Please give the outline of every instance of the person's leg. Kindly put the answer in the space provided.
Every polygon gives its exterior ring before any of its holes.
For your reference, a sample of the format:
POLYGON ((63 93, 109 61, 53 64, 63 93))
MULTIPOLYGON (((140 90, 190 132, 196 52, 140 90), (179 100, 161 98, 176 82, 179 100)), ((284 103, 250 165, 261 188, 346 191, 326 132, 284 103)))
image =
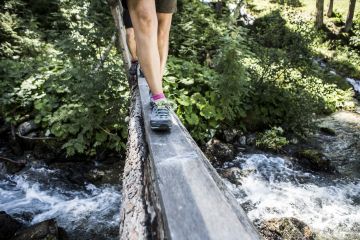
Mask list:
POLYGON ((163 92, 161 77, 160 66, 160 58, 159 54, 157 38, 158 26, 158 22, 156 13, 155 2, 154 0, 132 0, 128 2, 128 6, 130 13, 135 32, 136 43, 138 55, 139 60, 142 68, 145 74, 148 84, 153 95, 162 94, 163 92))
POLYGON ((123 20, 126 30, 126 39, 127 45, 129 49, 131 57, 131 66, 129 70, 129 72, 130 76, 134 76, 137 74, 138 64, 138 59, 136 51, 136 44, 134 31, 132 23, 129 12, 125 7, 123 14, 123 20))
POLYGON ((136 44, 134 30, 133 28, 127 28, 126 31, 126 37, 127 43, 131 56, 131 61, 137 61, 138 59, 136 49, 136 44))
POLYGON ((169 36, 171 25, 172 17, 172 13, 157 13, 158 23, 158 30, 157 34, 158 44, 158 48, 160 59, 160 67, 161 79, 162 79, 165 69, 167 59, 168 55, 169 45, 169 36))

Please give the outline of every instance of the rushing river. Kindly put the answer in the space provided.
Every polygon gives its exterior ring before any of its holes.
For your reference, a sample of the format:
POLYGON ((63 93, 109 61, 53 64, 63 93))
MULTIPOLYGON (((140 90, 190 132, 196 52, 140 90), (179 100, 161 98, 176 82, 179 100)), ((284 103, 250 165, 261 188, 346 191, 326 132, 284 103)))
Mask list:
POLYGON ((119 183, 117 186, 106 184, 98 186, 88 183, 79 184, 69 182, 63 169, 53 169, 40 164, 34 165, 12 176, 6 175, 0 176, 0 210, 6 212, 17 219, 28 225, 34 224, 51 218, 55 218, 59 226, 64 228, 68 232, 70 239, 117 239, 120 214, 120 201, 121 193, 119 187, 119 183))
POLYGON ((241 185, 235 185, 225 180, 227 184, 248 213, 249 218, 255 222, 274 218, 289 217, 294 217, 304 222, 310 226, 321 239, 342 239, 340 240, 360 239, 360 179, 354 180, 336 178, 332 175, 320 174, 307 171, 295 165, 286 158, 277 156, 261 154, 242 154, 232 161, 224 164, 224 168, 236 167, 247 173, 241 180, 241 185))

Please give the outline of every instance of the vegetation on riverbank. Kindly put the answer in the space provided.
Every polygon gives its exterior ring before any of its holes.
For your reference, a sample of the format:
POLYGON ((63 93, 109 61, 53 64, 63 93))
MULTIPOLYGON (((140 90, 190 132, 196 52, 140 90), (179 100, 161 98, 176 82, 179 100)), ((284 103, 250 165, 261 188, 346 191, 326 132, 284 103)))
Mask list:
MULTIPOLYGON (((209 5, 193 0, 179 1, 178 12, 174 17, 168 66, 164 79, 166 93, 177 107, 176 111, 197 141, 204 142, 214 136, 220 136, 225 129, 237 129, 243 131, 262 131, 279 125, 287 132, 300 132, 311 125, 314 116, 333 112, 339 109, 352 107, 347 104, 353 93, 349 86, 340 78, 319 67, 313 58, 326 56, 321 50, 329 53, 335 50, 337 58, 328 58, 329 66, 333 66, 345 74, 355 77, 359 76, 357 48, 359 44, 355 34, 349 36, 349 43, 331 40, 325 31, 319 32, 314 29, 311 22, 298 16, 299 10, 292 7, 271 9, 259 15, 252 26, 241 26, 232 16, 226 5, 218 13, 209 5), (347 53, 356 56, 349 61, 342 60, 347 53)), ((120 56, 114 47, 100 68, 95 70, 101 54, 111 42, 115 28, 106 2, 73 0, 41 1, 6 0, 1 9, 0 35, 2 40, 0 47, 0 95, 0 115, 9 123, 15 126, 28 119, 33 119, 41 126, 42 134, 57 137, 69 155, 77 153, 94 154, 100 150, 109 149, 122 150, 126 141, 128 94, 127 83, 120 56)), ((360 19, 356 19, 353 32, 360 31, 360 19)))

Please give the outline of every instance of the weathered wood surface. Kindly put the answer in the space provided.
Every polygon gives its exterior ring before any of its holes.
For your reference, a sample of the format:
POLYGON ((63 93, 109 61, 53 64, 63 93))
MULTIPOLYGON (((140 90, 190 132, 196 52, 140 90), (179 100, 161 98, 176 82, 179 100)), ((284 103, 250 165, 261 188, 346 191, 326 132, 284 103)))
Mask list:
POLYGON ((156 238, 177 239, 230 239, 240 239, 247 240, 260 239, 257 232, 233 196, 229 193, 221 182, 221 180, 206 158, 198 148, 177 117, 172 113, 173 122, 174 124, 171 132, 156 132, 151 130, 149 124, 150 105, 149 91, 145 78, 139 78, 139 85, 144 124, 149 151, 151 173, 153 180, 154 190, 158 198, 159 203, 152 203, 157 209, 154 210, 162 216, 157 216, 159 222, 158 227, 164 230, 163 236, 159 235, 156 238))

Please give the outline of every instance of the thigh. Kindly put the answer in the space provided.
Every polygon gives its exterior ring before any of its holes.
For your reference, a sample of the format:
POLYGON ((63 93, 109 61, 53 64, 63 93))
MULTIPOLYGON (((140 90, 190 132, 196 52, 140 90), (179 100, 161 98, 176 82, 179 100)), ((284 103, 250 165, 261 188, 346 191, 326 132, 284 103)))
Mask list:
POLYGON ((155 0, 156 6, 156 11, 159 13, 175 13, 177 9, 177 0, 155 0))
POLYGON ((146 17, 144 18, 151 16, 156 18, 156 11, 155 4, 155 0, 128 0, 127 3, 131 17, 133 23, 137 20, 133 18, 133 14, 138 16, 139 17, 146 17))

